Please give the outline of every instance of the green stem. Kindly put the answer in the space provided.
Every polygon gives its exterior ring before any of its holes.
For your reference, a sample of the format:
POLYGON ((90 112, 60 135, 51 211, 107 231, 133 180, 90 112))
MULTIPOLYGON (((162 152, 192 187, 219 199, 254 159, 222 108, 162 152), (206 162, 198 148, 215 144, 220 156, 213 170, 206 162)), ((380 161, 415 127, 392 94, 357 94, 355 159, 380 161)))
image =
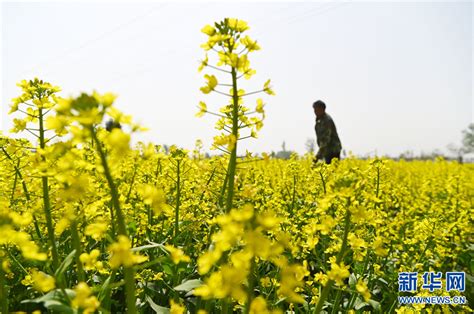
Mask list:
POLYGON ((297 177, 295 174, 293 177, 293 184, 292 199, 291 210, 291 214, 293 214, 294 210, 295 203, 296 199, 296 189, 297 177))
POLYGON ((71 225, 71 235, 74 248, 76 252, 75 256, 76 264, 78 272, 78 281, 81 282, 85 282, 85 273, 82 264, 80 260, 80 256, 82 251, 81 246, 78 229, 77 224, 77 220, 74 218, 71 225))
POLYGON ((221 312, 223 314, 228 314, 229 307, 229 303, 228 298, 224 298, 226 299, 223 299, 222 303, 222 307, 221 312))
POLYGON ((350 227, 350 218, 351 214, 349 210, 347 210, 346 213, 345 220, 345 224, 344 231, 343 240, 342 244, 341 249, 337 257, 336 262, 338 264, 341 262, 346 250, 347 246, 347 239, 350 227))
POLYGON ((229 175, 228 171, 226 171, 226 176, 225 174, 224 182, 221 189, 218 200, 218 203, 221 209, 223 206, 223 199, 227 186, 229 175))
POLYGON ((390 308, 388 312, 389 313, 393 313, 393 311, 395 307, 398 302, 398 300, 396 297, 390 308))
POLYGON ((135 305, 136 301, 135 294, 135 276, 133 267, 124 267, 124 271, 125 287, 126 295, 127 313, 131 314, 135 314, 136 313, 136 309, 135 305))
POLYGON ((237 156, 237 150, 238 128, 239 130, 238 119, 239 107, 238 100, 239 100, 237 84, 237 76, 236 69, 233 67, 231 72, 232 78, 233 94, 232 125, 232 135, 235 136, 235 143, 231 151, 228 168, 229 177, 228 180, 228 187, 226 203, 226 212, 229 212, 232 208, 233 204, 234 190, 234 181, 236 172, 237 156))
POLYGON ((153 216, 151 208, 149 205, 145 205, 145 206, 147 213, 148 224, 146 227, 146 231, 147 237, 148 239, 152 239, 152 231, 151 226, 153 226, 153 216))
POLYGON ((112 236, 115 236, 116 232, 116 227, 114 223, 113 222, 115 221, 115 217, 113 207, 112 200, 109 200, 108 203, 108 208, 110 208, 110 214, 111 228, 111 232, 112 236))
MULTIPOLYGON (((13 159, 9 153, 2 147, 3 148, 1 148, 4 154, 11 162, 17 175, 21 182, 25 197, 28 202, 29 203, 31 199, 30 194, 27 188, 27 187, 20 170, 19 165, 20 160, 18 160, 17 166, 13 161, 13 159)), ((41 232, 39 228, 38 222, 35 214, 33 214, 34 226, 40 242, 43 242, 43 238, 41 232)))
POLYGON ((353 294, 352 292, 351 298, 347 306, 346 311, 347 312, 351 309, 356 299, 357 295, 357 294, 355 291, 353 294))
MULTIPOLYGON (((214 176, 216 171, 216 167, 214 167, 210 176, 206 183, 206 186, 205 187, 207 188, 212 180, 214 176)), ((205 189, 201 195, 200 200, 202 201, 205 195, 205 189)))
POLYGON ((159 159, 158 159, 156 168, 155 173, 155 186, 158 180, 158 175, 160 175, 162 170, 161 160, 159 159))
MULTIPOLYGON (((362 275, 363 276, 365 276, 369 278, 368 282, 368 286, 370 287, 371 279, 369 265, 370 256, 370 252, 367 252, 366 255, 363 268, 362 275)), ((353 294, 352 292, 351 298, 346 308, 346 311, 349 311, 352 307, 353 306, 357 296, 357 294, 355 291, 353 294)))
MULTIPOLYGON (((43 204, 46 221, 47 228, 48 232, 48 237, 50 244, 52 252, 52 257, 53 271, 56 271, 59 265, 59 260, 55 237, 51 211, 51 207, 49 195, 49 191, 48 176, 42 176, 42 182, 43 204)), ((44 117, 43 113, 43 109, 39 108, 39 134, 40 148, 44 149, 46 145, 45 140, 44 117)), ((41 158, 43 162, 46 162, 46 158, 42 154, 41 158)))
MULTIPOLYGON (((343 241, 341 246, 341 250, 340 250, 336 259, 336 264, 340 264, 341 261, 344 255, 345 251, 347 247, 347 237, 349 232, 350 226, 350 212, 347 208, 345 219, 345 225, 344 230, 343 241)), ((318 301, 318 303, 314 311, 314 313, 320 313, 325 302, 328 296, 334 282, 333 280, 329 280, 326 284, 324 288, 318 301)))
MULTIPOLYGON (((114 181, 112 177, 111 173, 104 150, 101 143, 98 138, 94 128, 90 126, 90 131, 98 152, 104 172, 107 181, 111 192, 113 209, 114 209, 117 217, 118 229, 118 234, 121 235, 128 236, 126 228, 125 219, 120 205, 118 191, 114 181)), ((124 267, 125 288, 126 294, 127 313, 133 314, 136 313, 135 300, 135 285, 134 272, 133 267, 124 267)))
POLYGON ((377 174, 376 189, 376 197, 380 196, 379 195, 380 183, 380 167, 377 167, 377 174))
POLYGON ((177 160, 177 173, 176 192, 176 197, 175 216, 174 241, 176 241, 176 239, 179 233, 179 216, 180 200, 181 188, 180 179, 181 181, 180 172, 180 164, 181 164, 180 160, 177 160))
POLYGON ((3 269, 3 259, 0 259, 0 305, 1 313, 8 313, 8 287, 6 283, 5 273, 3 269))
POLYGON ((119 198, 118 190, 114 181, 112 177, 110 169, 108 164, 106 155, 101 143, 98 138, 94 128, 91 126, 90 130, 98 152, 107 182, 108 183, 112 198, 112 205, 115 212, 118 226, 118 235, 127 235, 127 233, 124 215, 120 205, 119 198))
POLYGON ((338 290, 336 296, 335 303, 334 301, 334 306, 331 313, 334 314, 338 313, 339 305, 341 298, 342 294, 342 290, 338 290))
POLYGON ((319 171, 318 171, 322 182, 324 194, 326 194, 326 183, 324 179, 324 177, 321 170, 319 171))
POLYGON ((132 189, 133 188, 136 176, 138 167, 136 160, 134 162, 134 171, 131 180, 128 192, 127 191, 126 201, 124 202, 129 203, 131 195, 132 189))
POLYGON ((17 184, 18 178, 18 174, 16 171, 15 174, 14 181, 11 193, 10 202, 11 206, 13 204, 14 196, 17 184))
POLYGON ((252 257, 252 259, 250 269, 248 276, 248 282, 247 297, 247 301, 245 307, 245 314, 248 314, 250 310, 250 307, 254 297, 254 293, 255 279, 254 273, 255 269, 255 257, 252 257))
MULTIPOLYGON (((104 296, 103 300, 100 300, 102 307, 109 313, 111 313, 111 298, 112 290, 110 284, 105 287, 104 296)), ((113 269, 111 269, 110 281, 108 282, 113 282, 115 281, 116 271, 113 269)))
POLYGON ((24 275, 29 275, 29 273, 21 263, 15 258, 14 254, 13 254, 9 251, 7 251, 9 256, 11 260, 13 260, 18 267, 26 274, 24 275))

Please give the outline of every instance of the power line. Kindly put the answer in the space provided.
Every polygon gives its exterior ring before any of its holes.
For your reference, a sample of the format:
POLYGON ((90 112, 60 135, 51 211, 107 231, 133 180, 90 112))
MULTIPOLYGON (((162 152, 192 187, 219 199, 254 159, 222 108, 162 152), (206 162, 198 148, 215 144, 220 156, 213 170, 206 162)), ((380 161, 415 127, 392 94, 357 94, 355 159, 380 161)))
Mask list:
MULTIPOLYGON (((67 50, 63 53, 49 62, 45 64, 45 66, 57 64, 58 59, 64 58, 72 53, 82 49, 120 30, 125 27, 130 25, 149 15, 156 10, 167 5, 168 4, 162 4, 162 5, 146 12, 142 14, 138 15, 127 21, 118 25, 94 38, 90 39, 75 47, 67 50)), ((313 17, 322 15, 344 4, 343 2, 337 2, 325 2, 318 6, 307 11, 302 14, 295 15, 283 22, 286 25, 294 24, 309 17, 313 17), (332 7, 331 4, 337 4, 332 7)), ((122 80, 130 76, 130 75, 135 76, 154 71, 153 66, 148 65, 134 71, 123 74, 115 75, 112 78, 113 81, 122 80)), ((161 52, 160 57, 164 57, 174 53, 181 53, 176 47, 173 49, 161 52)), ((267 24, 271 21, 271 17, 267 19, 263 19, 263 24, 267 24)), ((283 11, 290 7, 290 4, 289 6, 277 11, 283 11)), ((259 32, 258 31, 254 33, 258 36, 259 32)), ((283 23, 278 21, 276 22, 283 23)))
MULTIPOLYGON (((51 59, 42 66, 48 66, 56 64, 63 58, 68 56, 73 53, 85 48, 86 47, 112 34, 127 26, 131 25, 135 23, 141 19, 152 14, 152 13, 158 9, 165 7, 168 4, 161 4, 160 6, 152 8, 151 10, 148 10, 144 13, 136 16, 129 20, 114 27, 91 39, 87 40, 81 44, 77 46, 68 49, 61 54, 51 59)), ((34 70, 39 67, 35 67, 27 71, 23 71, 22 77, 26 72, 30 72, 34 70)))
POLYGON ((295 19, 288 21, 288 23, 286 24, 290 25, 301 21, 307 18, 312 17, 320 16, 325 14, 328 12, 340 7, 345 6, 343 5, 348 4, 350 3, 342 2, 334 2, 335 5, 333 6, 327 6, 327 7, 315 12, 308 12, 305 14, 295 19))
MULTIPOLYGON (((307 11, 303 14, 299 15, 295 15, 289 18, 285 23, 288 25, 293 24, 302 20, 303 19, 310 17, 320 16, 341 6, 346 3, 340 2, 333 2, 326 2, 321 5, 317 7, 307 11), (329 5, 324 6, 328 3, 329 5)), ((114 82, 122 80, 130 76, 142 75, 146 73, 154 72, 153 65, 147 65, 146 67, 142 67, 141 69, 112 77, 114 82)), ((162 58, 169 55, 173 53, 180 53, 179 48, 174 48, 167 51, 163 51, 166 53, 160 55, 162 58)), ((263 24, 271 23, 271 19, 263 19, 263 24)), ((290 7, 291 6, 287 6, 280 10, 281 11, 290 7)), ((258 35, 259 31, 254 33, 258 35)))
MULTIPOLYGON (((263 19, 263 21, 261 24, 261 25, 265 25, 270 23, 271 22, 275 22, 275 20, 276 19, 266 18, 268 19, 263 19)), ((295 14, 285 21, 286 22, 293 19, 298 17, 302 15, 299 14, 295 14)), ((315 7, 317 8, 313 8, 309 11, 311 11, 317 10, 323 8, 325 3, 322 4, 322 5, 315 7)), ((284 8, 277 12, 285 10, 293 6, 294 5, 289 5, 284 8)), ((255 33, 254 31, 254 36, 259 36, 261 31, 256 31, 255 33)), ((283 20, 278 20, 277 18, 276 22, 279 22, 281 25, 281 21, 283 20)))
MULTIPOLYGON (((277 20, 276 22, 280 24, 287 25, 295 24, 304 20, 310 17, 322 16, 328 12, 338 8, 344 5, 349 3, 341 1, 333 1, 329 2, 325 2, 321 5, 315 8, 313 8, 301 14, 294 15, 288 19, 284 20, 277 20), (329 4, 326 7, 325 4, 329 4)), ((254 36, 260 36, 261 31, 254 32, 254 36)), ((271 21, 268 18, 268 22, 262 24, 266 24, 271 21)))

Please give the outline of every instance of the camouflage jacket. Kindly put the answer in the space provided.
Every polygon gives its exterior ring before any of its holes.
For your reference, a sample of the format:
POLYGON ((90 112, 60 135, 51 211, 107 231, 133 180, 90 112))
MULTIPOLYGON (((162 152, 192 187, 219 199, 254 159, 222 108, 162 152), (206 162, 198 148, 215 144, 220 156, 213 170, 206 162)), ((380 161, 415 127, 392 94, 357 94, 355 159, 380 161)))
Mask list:
POLYGON ((332 154, 339 154, 342 148, 340 140, 334 122, 330 116, 326 113, 323 117, 316 119, 315 129, 317 138, 317 143, 319 147, 319 150, 317 154, 318 157, 324 157, 328 156, 332 154))

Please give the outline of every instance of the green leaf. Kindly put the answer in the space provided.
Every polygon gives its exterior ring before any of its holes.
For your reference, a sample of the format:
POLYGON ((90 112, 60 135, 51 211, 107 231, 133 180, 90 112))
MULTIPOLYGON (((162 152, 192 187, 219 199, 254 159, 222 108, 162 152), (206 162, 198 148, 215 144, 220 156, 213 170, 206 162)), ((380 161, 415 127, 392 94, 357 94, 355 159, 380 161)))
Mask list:
POLYGON ((356 300, 355 305, 354 303, 354 308, 355 310, 359 310, 364 307, 368 305, 369 305, 369 304, 365 302, 360 298, 358 297, 356 300))
POLYGON ((357 280, 356 276, 352 273, 351 275, 350 273, 349 280, 349 284, 351 288, 352 286, 352 288, 356 285, 357 281, 357 280))
POLYGON ((55 299, 57 293, 60 293, 60 291, 56 289, 57 290, 53 290, 44 295, 34 299, 30 299, 22 300, 21 303, 38 303, 38 304, 46 301, 55 299))
POLYGON ((163 250, 164 252, 168 253, 168 252, 165 248, 163 244, 159 243, 151 243, 153 244, 145 245, 141 246, 132 248, 131 250, 134 252, 136 252, 149 249, 155 248, 159 248, 163 250))
MULTIPOLYGON (((32 303, 36 304, 45 303, 51 301, 65 301, 64 294, 60 289, 56 289, 51 291, 44 295, 37 298, 24 300, 19 303, 32 303)), ((74 290, 68 289, 63 290, 65 291, 67 295, 70 299, 74 298, 75 294, 74 290)))
POLYGON ((286 301, 287 298, 285 297, 283 298, 281 298, 274 304, 277 305, 285 301, 286 301))
POLYGON ((388 286, 388 282, 382 278, 377 278, 377 282, 378 281, 386 285, 387 286, 388 286))
POLYGON ((150 306, 155 312, 155 313, 160 314, 169 314, 171 309, 157 305, 149 296, 146 296, 146 300, 150 306))
POLYGON ((110 284, 112 277, 112 275, 110 275, 104 282, 99 292, 98 297, 98 298, 101 302, 103 298, 107 295, 107 290, 108 292, 110 284))
POLYGON ((43 304, 47 309, 52 311, 54 313, 61 313, 70 314, 74 313, 70 306, 67 305, 55 300, 47 300, 49 301, 45 301, 43 304))
POLYGON ((173 269, 172 268, 169 264, 163 264, 162 266, 165 273, 172 276, 174 273, 173 269))
POLYGON ((73 261, 75 256, 76 250, 72 250, 69 255, 65 258, 58 268, 55 273, 55 277, 58 278, 62 277, 67 268, 68 268, 73 261))
POLYGON ((174 286, 174 290, 179 291, 189 292, 189 291, 193 290, 193 289, 203 285, 203 283, 201 280, 197 279, 191 279, 193 280, 188 280, 175 287, 174 286))
POLYGON ((380 311, 381 308, 380 303, 374 300, 369 300, 368 302, 372 307, 374 309, 377 311, 380 311))

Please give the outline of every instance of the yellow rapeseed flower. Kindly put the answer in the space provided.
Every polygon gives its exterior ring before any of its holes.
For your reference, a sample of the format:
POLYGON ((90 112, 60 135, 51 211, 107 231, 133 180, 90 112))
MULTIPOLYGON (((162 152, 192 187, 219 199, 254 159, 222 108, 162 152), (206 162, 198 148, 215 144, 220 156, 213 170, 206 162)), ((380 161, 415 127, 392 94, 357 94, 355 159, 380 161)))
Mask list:
POLYGON ((144 262, 148 259, 146 256, 142 256, 137 254, 134 254, 131 250, 131 245, 130 241, 127 236, 122 235, 118 235, 118 241, 114 243, 109 246, 109 251, 111 255, 109 261, 110 266, 113 268, 117 268, 121 266, 128 267, 144 262))
POLYGON ((80 260, 85 270, 95 270, 93 269, 101 270, 103 267, 103 263, 97 260, 100 255, 100 251, 98 249, 94 249, 89 253, 82 253, 80 256, 80 260))
POLYGON ((107 231, 109 227, 105 222, 99 221, 98 222, 87 225, 85 229, 85 234, 92 237, 94 239, 98 241, 104 237, 106 231, 107 231))
POLYGON ((200 101, 199 104, 199 109, 200 111, 194 116, 199 117, 200 117, 204 115, 207 111, 207 106, 204 102, 200 101))
POLYGON ((167 207, 165 194, 162 189, 160 189, 152 185, 146 184, 139 186, 138 191, 143 199, 145 204, 150 205, 156 215, 160 215, 167 207))
POLYGON ((173 263, 178 264, 181 262, 190 262, 190 257, 185 254, 184 253, 182 250, 171 245, 165 245, 166 251, 167 249, 169 253, 170 251, 170 256, 173 262, 173 263))
POLYGON ((331 264, 331 269, 328 274, 328 278, 331 280, 335 281, 338 286, 342 286, 344 284, 343 280, 349 277, 350 273, 348 269, 349 269, 349 266, 345 266, 344 263, 338 264, 334 262, 332 263, 331 264))
POLYGON ((40 271, 33 271, 31 275, 33 283, 34 288, 39 291, 43 292, 47 292, 55 288, 55 278, 40 271))
POLYGON ((366 302, 369 300, 370 300, 371 296, 370 292, 368 289, 366 282, 362 281, 364 280, 359 280, 356 285, 356 289, 363 297, 366 302))
POLYGON ((92 291, 88 285, 84 282, 80 282, 74 289, 75 295, 71 302, 72 307, 76 309, 83 309, 82 313, 93 313, 100 307, 100 303, 96 297, 92 293, 92 291))
POLYGON ((214 75, 210 75, 206 74, 204 76, 207 81, 206 84, 208 84, 200 89, 204 94, 208 94, 212 91, 214 90, 218 83, 217 79, 214 75))
POLYGON ((186 313, 186 308, 182 305, 176 302, 172 299, 170 301, 170 314, 182 314, 186 313))
POLYGON ((253 51, 260 50, 260 46, 258 45, 256 41, 253 41, 248 35, 240 39, 240 42, 246 47, 249 52, 253 51))
POLYGON ((209 36, 213 36, 216 32, 216 29, 210 25, 208 25, 204 26, 201 30, 201 32, 209 36))
POLYGON ((249 311, 250 314, 265 314, 270 313, 267 307, 267 304, 264 298, 260 296, 259 296, 252 300, 249 311))
POLYGON ((248 25, 245 21, 234 18, 226 18, 225 20, 230 28, 238 32, 243 32, 249 29, 249 27, 248 25))
POLYGON ((270 85, 271 84, 271 80, 270 79, 266 81, 263 88, 263 91, 269 95, 275 95, 274 91, 273 90, 270 85))
POLYGON ((110 148, 119 154, 124 154, 129 150, 130 136, 131 135, 127 134, 120 129, 118 128, 114 128, 108 135, 106 138, 106 142, 110 148))

